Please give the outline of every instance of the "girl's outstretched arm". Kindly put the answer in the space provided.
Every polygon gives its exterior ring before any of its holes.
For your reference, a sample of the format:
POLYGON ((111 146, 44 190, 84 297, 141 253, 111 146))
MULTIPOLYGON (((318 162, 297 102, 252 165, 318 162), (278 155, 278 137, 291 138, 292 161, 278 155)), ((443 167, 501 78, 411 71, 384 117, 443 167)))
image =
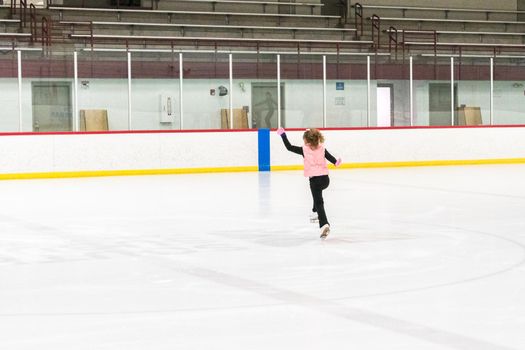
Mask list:
POLYGON ((337 159, 332 155, 328 152, 329 151, 325 149, 325 158, 333 164, 335 165, 337 163, 337 159))
POLYGON ((291 145, 287 137, 284 129, 283 128, 279 128, 277 131, 277 134, 280 135, 287 150, 294 153, 304 156, 302 147, 291 145))
POLYGON ((341 158, 336 159, 335 157, 328 152, 329 151, 325 149, 325 158, 337 167, 338 166, 342 163, 342 162, 341 158))

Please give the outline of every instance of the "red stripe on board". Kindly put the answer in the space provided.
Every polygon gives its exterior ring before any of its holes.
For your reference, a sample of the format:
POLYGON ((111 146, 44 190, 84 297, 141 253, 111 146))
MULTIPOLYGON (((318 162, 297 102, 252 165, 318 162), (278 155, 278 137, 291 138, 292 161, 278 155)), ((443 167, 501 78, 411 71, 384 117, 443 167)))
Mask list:
MULTIPOLYGON (((404 126, 382 127, 358 127, 336 128, 316 128, 322 130, 334 131, 353 130, 394 130, 417 129, 448 129, 483 128, 524 128, 525 124, 521 124, 517 125, 483 125, 461 126, 404 126)), ((305 131, 307 128, 286 128, 287 131, 305 131)))
POLYGON ((149 134, 172 133, 214 133, 237 132, 257 132, 257 129, 235 129, 231 130, 227 129, 193 129, 191 130, 143 130, 129 131, 125 130, 117 131, 102 131, 80 132, 16 132, 0 133, 0 136, 27 136, 50 135, 86 135, 109 134, 149 134))
MULTIPOLYGON (((174 133, 220 133, 243 132, 257 132, 258 129, 193 129, 189 130, 143 130, 129 131, 125 130, 117 131, 104 131, 82 132, 14 132, 0 133, 0 136, 27 136, 50 135, 78 135, 117 134, 151 134, 174 133)), ((458 129, 481 128, 525 128, 525 124, 518 125, 485 125, 463 126, 405 126, 383 127, 358 127, 336 128, 318 128, 319 130, 336 131, 348 131, 367 130, 371 131, 380 130, 399 130, 422 129, 458 129)), ((288 128, 287 131, 303 131, 307 128, 288 128)), ((270 129, 274 131, 277 129, 270 129)))

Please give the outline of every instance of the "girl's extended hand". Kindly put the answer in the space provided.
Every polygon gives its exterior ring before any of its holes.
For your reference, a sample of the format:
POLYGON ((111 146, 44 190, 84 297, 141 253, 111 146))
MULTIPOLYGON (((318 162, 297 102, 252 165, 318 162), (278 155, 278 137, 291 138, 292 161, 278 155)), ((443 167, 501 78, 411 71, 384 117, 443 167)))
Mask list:
POLYGON ((285 133, 285 129, 281 127, 279 127, 276 132, 278 132, 276 133, 280 136, 285 133))

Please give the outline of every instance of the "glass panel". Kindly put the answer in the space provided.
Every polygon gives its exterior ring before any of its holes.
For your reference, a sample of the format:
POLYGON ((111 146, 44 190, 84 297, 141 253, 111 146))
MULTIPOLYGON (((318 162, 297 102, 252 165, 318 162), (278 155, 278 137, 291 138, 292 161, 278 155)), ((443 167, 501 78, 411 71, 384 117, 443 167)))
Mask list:
POLYGON ((327 77, 326 96, 327 110, 327 127, 367 127, 367 60, 366 56, 327 56, 326 62, 327 77))
POLYGON ((494 60, 494 124, 504 125, 518 124, 522 125, 525 124, 525 104, 522 102, 525 98, 525 59, 503 59, 499 58, 494 60))
POLYGON ((385 56, 372 56, 371 63, 371 117, 370 126, 410 126, 409 72, 409 60, 402 60, 394 61, 385 56))
POLYGON ((235 54, 233 57, 233 108, 240 109, 238 112, 243 118, 248 117, 248 128, 276 128, 278 116, 277 109, 277 56, 266 54, 235 54))
POLYGON ((0 91, 3 91, 0 95, 0 104, 2 107, 2 112, 0 115, 0 132, 14 132, 19 131, 19 122, 18 71, 17 51, 9 51, 0 55, 0 91))
POLYGON ((132 124, 134 130, 159 130, 180 129, 180 114, 179 53, 139 53, 133 52, 131 58, 131 67, 132 85, 131 89, 132 105, 132 124))
POLYGON ((456 109, 454 125, 479 125, 481 124, 490 125, 490 58, 454 58, 455 68, 456 94, 457 98, 455 102, 456 109))
POLYGON ((81 131, 97 131, 106 129, 113 130, 129 130, 128 115, 128 76, 127 53, 123 52, 97 52, 83 51, 78 53, 78 94, 79 92, 78 105, 81 131), (104 119, 107 114, 107 123, 104 119))
POLYGON ((281 117, 283 126, 288 128, 323 127, 323 63, 322 56, 308 55, 281 55, 281 82, 283 86, 283 93, 281 96, 281 102, 284 107, 284 112, 281 117))
POLYGON ((60 132, 73 130, 73 96, 74 62, 72 53, 60 54, 56 52, 51 55, 46 55, 39 51, 22 51, 22 101, 23 131, 46 132, 60 132))
POLYGON ((450 58, 434 57, 427 57, 415 56, 413 59, 413 90, 414 126, 442 126, 451 125, 452 121, 451 112, 451 75, 450 58))
POLYGON ((203 53, 184 53, 183 60, 183 70, 184 74, 183 81, 183 129, 229 129, 229 96, 230 92, 229 81, 229 57, 227 54, 203 53))

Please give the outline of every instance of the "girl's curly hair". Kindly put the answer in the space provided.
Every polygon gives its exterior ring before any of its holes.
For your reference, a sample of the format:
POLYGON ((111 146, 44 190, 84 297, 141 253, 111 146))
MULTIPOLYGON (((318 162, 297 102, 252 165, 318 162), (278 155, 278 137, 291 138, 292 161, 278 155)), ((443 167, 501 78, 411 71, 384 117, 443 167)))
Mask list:
POLYGON ((324 143, 324 137, 321 132, 317 129, 308 129, 304 132, 303 136, 303 140, 308 144, 314 147, 316 147, 320 144, 324 143))

